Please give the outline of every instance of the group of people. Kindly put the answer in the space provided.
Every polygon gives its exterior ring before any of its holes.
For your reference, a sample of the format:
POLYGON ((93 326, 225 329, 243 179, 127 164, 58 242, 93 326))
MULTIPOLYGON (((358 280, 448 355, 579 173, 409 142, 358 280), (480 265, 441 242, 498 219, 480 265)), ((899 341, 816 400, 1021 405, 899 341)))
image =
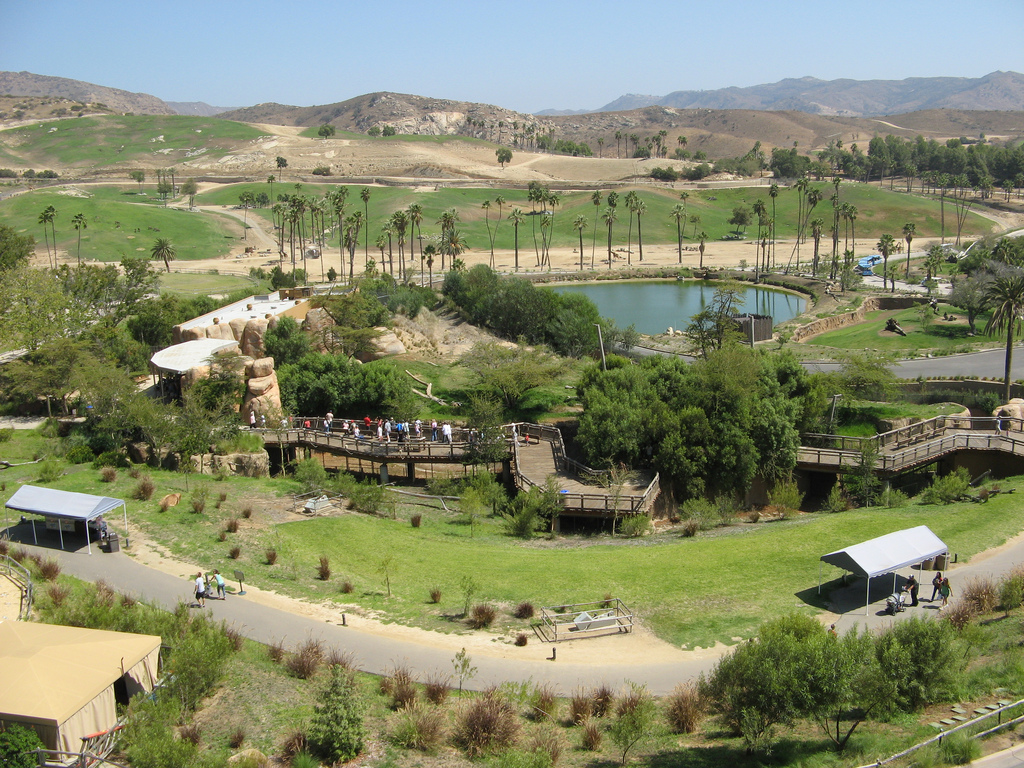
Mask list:
MULTIPOLYGON (((952 594, 949 579, 943 576, 941 571, 938 571, 932 579, 933 591, 929 602, 935 602, 937 596, 941 597, 941 606, 945 607, 948 603, 949 598, 952 594)), ((916 607, 919 603, 918 595, 919 585, 915 577, 911 575, 903 587, 903 591, 909 593, 911 607, 916 607)))
MULTIPOLYGON (((438 442, 439 438, 450 445, 453 441, 453 429, 451 423, 446 421, 441 423, 433 418, 428 426, 421 418, 410 421, 379 417, 375 420, 368 415, 361 420, 341 420, 336 430, 336 434, 352 437, 358 439, 376 438, 379 442, 389 443, 393 440, 399 443, 424 439, 426 428, 430 429, 430 439, 434 442, 438 442)), ((325 434, 331 434, 335 429, 333 412, 327 412, 322 422, 322 427, 325 434)), ((303 422, 303 428, 308 429, 314 428, 308 419, 303 422)))
POLYGON ((196 603, 200 608, 205 607, 205 602, 207 598, 224 600, 226 596, 226 584, 223 577, 218 570, 214 570, 212 573, 204 577, 203 572, 199 572, 194 576, 195 594, 196 603), (216 595, 212 594, 215 589, 216 595))

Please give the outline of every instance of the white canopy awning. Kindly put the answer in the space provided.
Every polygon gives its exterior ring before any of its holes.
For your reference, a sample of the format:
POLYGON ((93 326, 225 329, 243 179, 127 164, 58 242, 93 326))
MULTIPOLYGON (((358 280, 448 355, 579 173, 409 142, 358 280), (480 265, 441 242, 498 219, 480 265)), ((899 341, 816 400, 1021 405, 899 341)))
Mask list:
MULTIPOLYGON (((91 543, 88 526, 89 522, 120 507, 124 508, 126 539, 127 530, 126 503, 122 500, 113 498, 27 485, 22 485, 5 504, 6 508, 53 518, 80 520, 87 522, 86 530, 88 551, 91 555, 91 543)), ((61 544, 63 549, 63 530, 59 529, 61 544)), ((35 540, 35 526, 33 521, 33 534, 35 540)))
POLYGON ((900 569, 917 564, 947 552, 948 548, 926 525, 898 531, 821 556, 820 560, 853 573, 867 577, 865 615, 868 609, 871 578, 883 574, 894 573, 900 569))
POLYGON ((869 578, 898 570, 944 553, 949 549, 927 526, 919 526, 914 528, 898 531, 873 539, 824 555, 820 559, 825 562, 846 570, 869 578))

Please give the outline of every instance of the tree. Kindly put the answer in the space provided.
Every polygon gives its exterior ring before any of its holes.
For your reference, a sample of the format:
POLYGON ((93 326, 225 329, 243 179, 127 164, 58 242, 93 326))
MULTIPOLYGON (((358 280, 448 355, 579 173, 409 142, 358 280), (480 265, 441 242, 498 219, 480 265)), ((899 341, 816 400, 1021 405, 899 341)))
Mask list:
POLYGON ((21 236, 11 227, 0 223, 0 273, 7 270, 13 269, 28 262, 34 250, 34 239, 29 235, 21 236))
MULTIPOLYGON (((51 264, 50 255, 50 249, 47 225, 52 225, 57 214, 56 209, 51 205, 42 211, 38 218, 38 222, 43 226, 48 260, 48 264, 51 264)), ((56 243, 54 237, 54 251, 53 255, 52 266, 56 266, 56 243)))
POLYGON ((266 356, 274 359, 275 367, 279 368, 284 365, 298 362, 307 354, 313 351, 308 337, 293 317, 283 316, 274 327, 268 329, 264 336, 264 344, 266 356))
POLYGON ((731 218, 727 221, 735 227, 735 232, 740 233, 745 232, 746 227, 751 223, 751 211, 745 205, 734 207, 731 218))
POLYGON ((146 176, 145 171, 141 170, 137 170, 129 172, 129 177, 133 180, 137 182, 139 186, 139 194, 143 193, 142 192, 142 185, 145 180, 146 176))
POLYGON ((607 254, 609 269, 610 270, 613 262, 612 249, 612 234, 614 224, 617 218, 615 208, 610 205, 605 209, 601 217, 607 228, 607 254))
POLYGON ((511 149, 504 147, 499 147, 496 151, 497 160, 503 169, 504 165, 511 162, 513 154, 511 149))
MULTIPOLYGON (((883 258, 883 292, 885 288, 885 276, 889 275, 888 264, 889 257, 895 250, 896 245, 895 240, 891 234, 885 233, 881 237, 876 246, 883 258)), ((895 282, 893 279, 892 284, 891 291, 895 291, 895 282)))
POLYGON ((657 707, 652 698, 645 688, 634 684, 630 691, 620 703, 616 716, 609 728, 609 733, 613 742, 621 751, 620 764, 625 765, 628 754, 632 748, 651 734, 656 721, 657 707))
POLYGON ((176 250, 167 238, 158 238, 155 242, 151 249, 151 255, 154 260, 163 260, 166 270, 169 274, 170 269, 169 265, 170 261, 175 259, 176 255, 176 250))
MULTIPOLYGON (((276 156, 276 166, 280 173, 284 168, 288 167, 288 160, 281 156, 276 156)), ((283 172, 280 177, 283 178, 283 172)))
POLYGON ((976 332, 975 322, 978 316, 987 311, 990 305, 990 293, 992 278, 991 274, 982 271, 978 271, 969 275, 958 278, 954 282, 949 297, 949 304, 963 310, 967 315, 970 336, 974 336, 976 332))
POLYGON ((497 393, 507 409, 514 409, 528 391, 552 379, 562 369, 562 363, 556 358, 542 352, 524 347, 509 348, 493 342, 477 343, 462 359, 460 363, 480 377, 481 384, 497 393))
POLYGON ((342 763, 350 761, 362 751, 365 737, 364 714, 365 706, 354 675, 340 664, 330 666, 328 677, 318 695, 310 724, 308 738, 311 749, 318 757, 330 763, 342 763))
POLYGON ((770 267, 774 267, 775 257, 776 218, 776 199, 781 191, 778 185, 774 183, 770 187, 768 193, 771 200, 772 207, 771 224, 771 250, 770 255, 771 263, 770 267))
POLYGON ((81 212, 72 217, 72 222, 74 229, 78 232, 77 243, 77 257, 78 265, 81 266, 81 231, 87 228, 87 221, 85 217, 81 212))
POLYGON ((180 192, 188 197, 188 205, 190 209, 194 207, 194 200, 199 188, 194 178, 187 178, 180 187, 180 192))
POLYGON ((637 220, 638 240, 639 260, 643 262, 643 247, 641 223, 642 216, 646 213, 647 209, 646 203, 644 201, 637 199, 634 209, 637 220))
POLYGON ((698 247, 700 256, 699 265, 700 268, 703 269, 703 259, 705 250, 706 242, 708 238, 708 234, 702 230, 698 236, 699 241, 699 245, 698 247))
POLYGON ((602 201, 602 192, 596 189, 591 195, 591 202, 595 208, 595 223, 593 231, 592 244, 591 269, 593 269, 595 260, 596 250, 596 241, 600 208, 602 201))
POLYGON ((677 247, 678 263, 682 264, 682 228, 685 221, 685 206, 682 204, 676 204, 671 210, 670 215, 675 219, 677 230, 677 247))
POLYGON ((995 277, 988 291, 988 296, 993 309, 985 330, 986 334, 1006 330, 1006 342, 1004 376, 1004 402, 1009 402, 1011 395, 1011 375, 1014 332, 1024 329, 1024 273, 1019 269, 1015 268, 995 277))
POLYGON ((910 277, 910 264, 911 244, 914 238, 916 231, 916 225, 911 222, 903 224, 902 233, 907 245, 907 253, 906 262, 905 279, 909 281, 910 277))
POLYGON ((712 300, 705 309, 693 316, 685 332, 692 345, 706 359, 712 351, 721 349, 729 338, 738 338, 739 332, 733 318, 736 310, 742 302, 738 289, 722 287, 715 290, 712 300))
POLYGON ((525 218, 525 215, 521 209, 517 207, 513 207, 508 218, 512 222, 514 230, 514 271, 519 272, 519 263, 518 232, 519 226, 525 218))
POLYGON ((7 768, 33 768, 38 765, 38 759, 36 755, 31 753, 35 750, 45 749, 45 745, 33 729, 13 723, 0 732, 0 764, 7 768))
POLYGON ((329 124, 322 124, 319 128, 317 132, 318 136, 326 140, 326 139, 335 136, 336 130, 334 126, 329 124))
POLYGON ((369 224, 368 203, 371 196, 371 193, 368 187, 364 187, 360 193, 360 197, 364 204, 364 214, 366 230, 364 237, 364 260, 368 260, 368 246, 369 224))
POLYGON ((896 376, 889 367, 892 361, 886 355, 870 351, 846 353, 840 356, 841 365, 834 375, 833 391, 838 391, 853 399, 864 399, 884 402, 894 394, 897 383, 896 376))
POLYGON ((577 231, 579 238, 580 268, 581 272, 584 268, 583 232, 587 228, 588 224, 586 217, 582 214, 575 216, 573 224, 574 229, 577 231))

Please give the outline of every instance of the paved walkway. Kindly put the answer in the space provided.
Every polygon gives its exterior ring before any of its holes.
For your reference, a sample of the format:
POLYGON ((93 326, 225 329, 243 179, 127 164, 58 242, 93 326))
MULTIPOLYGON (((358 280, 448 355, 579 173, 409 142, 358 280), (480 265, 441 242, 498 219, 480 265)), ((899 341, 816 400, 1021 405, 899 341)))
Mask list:
MULTIPOLYGON (((624 634, 606 638, 583 639, 550 646, 533 637, 524 649, 500 645, 502 655, 470 652, 478 673, 466 686, 477 690, 507 681, 548 682, 565 696, 579 686, 606 684, 617 688, 627 681, 645 684, 654 694, 665 695, 678 684, 712 670, 718 658, 713 654, 680 651, 671 661, 624 663, 615 648, 628 649, 635 636, 624 634), (593 664, 592 642, 600 642, 611 649, 605 659, 593 664), (558 660, 549 660, 554 650, 558 660)), ((392 634, 361 626, 359 617, 347 617, 349 626, 341 626, 341 613, 333 614, 331 620, 315 619, 258 602, 246 596, 229 594, 225 601, 208 600, 207 610, 240 630, 245 636, 263 643, 282 642, 290 648, 309 637, 320 639, 330 646, 353 653, 361 670, 381 675, 398 664, 405 664, 421 678, 434 673, 451 674, 454 651, 421 640, 404 636, 401 629, 392 634)), ((28 549, 60 560, 64 572, 88 581, 104 580, 120 591, 131 593, 169 609, 184 600, 191 601, 191 581, 140 564, 123 552, 114 554, 70 552, 25 545, 28 549)), ((878 630, 914 615, 938 616, 939 606, 926 601, 894 617, 885 614, 884 600, 892 591, 892 576, 880 576, 872 581, 871 604, 864 615, 864 579, 856 579, 849 587, 832 593, 833 614, 822 617, 844 632, 855 626, 878 630)), ((956 595, 971 576, 997 577, 1024 561, 1024 533, 1001 547, 976 556, 970 564, 952 564, 947 572, 956 595)), ((918 574, 923 598, 931 597, 931 571, 918 574)), ((906 569, 899 575, 901 580, 916 570, 906 569)))

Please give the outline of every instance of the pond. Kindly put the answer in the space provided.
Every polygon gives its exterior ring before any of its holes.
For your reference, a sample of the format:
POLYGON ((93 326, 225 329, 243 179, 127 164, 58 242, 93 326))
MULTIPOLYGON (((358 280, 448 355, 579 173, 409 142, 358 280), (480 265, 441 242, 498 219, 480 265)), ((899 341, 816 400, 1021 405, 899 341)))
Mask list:
MULTIPOLYGON (((714 281, 687 281, 659 280, 655 281, 613 281, 550 287, 558 293, 580 293, 589 297, 596 305, 602 316, 612 318, 620 328, 634 323, 639 332, 651 335, 662 333, 669 327, 685 328, 693 315, 701 311, 712 301, 715 290, 720 284, 714 281)), ((792 293, 739 283, 741 302, 738 312, 772 316, 775 325, 796 317, 806 309, 806 299, 792 293)))

